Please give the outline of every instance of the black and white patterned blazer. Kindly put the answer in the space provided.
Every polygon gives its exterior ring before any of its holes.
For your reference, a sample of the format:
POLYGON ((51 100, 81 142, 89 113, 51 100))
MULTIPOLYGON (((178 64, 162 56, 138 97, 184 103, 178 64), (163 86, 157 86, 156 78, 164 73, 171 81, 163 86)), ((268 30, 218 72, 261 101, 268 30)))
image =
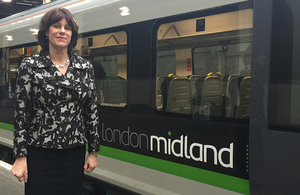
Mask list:
POLYGON ((54 67, 47 50, 42 50, 40 53, 24 59, 21 64, 18 72, 15 101, 14 147, 14 153, 16 157, 21 156, 27 156, 27 145, 46 148, 62 149, 85 145, 88 143, 89 151, 99 151, 100 145, 100 139, 98 129, 98 124, 97 99, 94 81, 94 71, 91 63, 71 52, 69 56, 70 60, 70 64, 64 76, 56 67, 54 67))

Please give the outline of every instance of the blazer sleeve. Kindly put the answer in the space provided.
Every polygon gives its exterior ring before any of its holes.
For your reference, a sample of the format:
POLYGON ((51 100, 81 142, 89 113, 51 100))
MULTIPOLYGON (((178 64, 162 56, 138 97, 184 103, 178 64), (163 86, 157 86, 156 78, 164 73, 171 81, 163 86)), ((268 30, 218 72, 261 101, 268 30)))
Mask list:
POLYGON ((85 108, 84 115, 84 119, 85 123, 88 142, 88 151, 89 153, 93 151, 97 153, 100 149, 100 145, 99 124, 99 120, 97 102, 97 96, 96 89, 94 81, 95 80, 94 71, 92 66, 90 62, 88 62, 90 65, 88 71, 88 80, 89 86, 88 84, 89 89, 88 93, 88 97, 85 103, 84 110, 85 108))
POLYGON ((16 83, 15 98, 14 121, 14 153, 15 157, 23 156, 27 156, 27 139, 28 125, 30 116, 31 104, 30 92, 31 88, 31 70, 29 66, 28 67, 29 61, 29 59, 24 59, 20 65, 18 72, 17 80, 16 83))

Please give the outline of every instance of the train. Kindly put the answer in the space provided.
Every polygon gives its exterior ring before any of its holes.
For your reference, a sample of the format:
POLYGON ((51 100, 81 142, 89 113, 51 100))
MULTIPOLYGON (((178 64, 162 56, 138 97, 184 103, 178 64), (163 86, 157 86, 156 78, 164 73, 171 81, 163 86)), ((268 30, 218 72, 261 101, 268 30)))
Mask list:
POLYGON ((63 7, 69 9, 79 26, 79 38, 74 52, 80 55, 80 49, 84 46, 88 47, 95 66, 102 66, 105 71, 105 77, 96 77, 95 83, 97 90, 100 124, 101 146, 98 159, 98 167, 91 173, 85 175, 83 188, 87 194, 159 194, 163 195, 222 194, 300 194, 300 152, 300 104, 298 99, 300 92, 300 2, 291 0, 152 0, 60 0, 24 11, 0 20, 0 159, 13 164, 12 146, 14 115, 14 92, 19 65, 23 58, 36 54, 41 50, 36 38, 40 19, 48 11, 56 7, 63 7))

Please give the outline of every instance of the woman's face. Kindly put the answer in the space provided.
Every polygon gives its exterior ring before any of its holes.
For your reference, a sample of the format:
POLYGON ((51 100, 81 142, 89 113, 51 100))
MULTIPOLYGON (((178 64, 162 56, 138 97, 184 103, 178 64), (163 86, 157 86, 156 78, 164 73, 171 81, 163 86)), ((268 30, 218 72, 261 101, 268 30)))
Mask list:
POLYGON ((69 43, 70 43, 72 34, 72 30, 65 18, 62 18, 61 20, 55 23, 50 26, 48 31, 46 32, 46 36, 48 36, 49 44, 49 49, 52 48, 63 48, 68 47, 69 43))

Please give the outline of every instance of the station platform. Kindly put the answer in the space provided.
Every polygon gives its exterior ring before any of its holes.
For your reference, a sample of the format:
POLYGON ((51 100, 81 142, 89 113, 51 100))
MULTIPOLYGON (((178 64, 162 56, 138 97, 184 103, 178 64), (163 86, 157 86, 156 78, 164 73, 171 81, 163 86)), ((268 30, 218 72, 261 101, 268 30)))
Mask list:
POLYGON ((24 182, 19 182, 17 178, 16 177, 12 175, 11 170, 10 172, 11 165, 0 160, 0 195, 24 195, 24 182))

